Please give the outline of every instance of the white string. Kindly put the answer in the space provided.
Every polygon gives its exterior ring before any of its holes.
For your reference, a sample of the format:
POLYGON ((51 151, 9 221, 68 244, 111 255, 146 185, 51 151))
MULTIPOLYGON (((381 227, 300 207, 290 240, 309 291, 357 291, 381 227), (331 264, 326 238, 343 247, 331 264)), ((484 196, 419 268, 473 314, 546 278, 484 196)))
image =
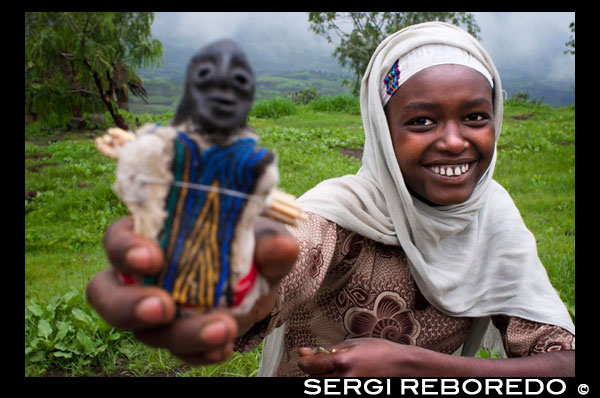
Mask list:
POLYGON ((217 187, 201 184, 192 183, 181 181, 176 181, 170 182, 166 180, 163 180, 144 175, 137 176, 141 181, 151 183, 158 184, 173 185, 186 188, 210 192, 216 192, 222 194, 231 196, 238 197, 249 200, 254 200, 264 204, 265 199, 259 196, 247 194, 242 192, 226 188, 217 187))

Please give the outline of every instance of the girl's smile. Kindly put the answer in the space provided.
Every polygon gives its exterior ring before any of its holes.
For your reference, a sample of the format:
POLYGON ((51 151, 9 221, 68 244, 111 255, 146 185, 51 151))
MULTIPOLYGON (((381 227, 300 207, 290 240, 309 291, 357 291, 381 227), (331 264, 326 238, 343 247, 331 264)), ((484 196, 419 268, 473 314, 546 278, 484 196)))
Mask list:
POLYGON ((458 65, 437 65, 418 72, 401 85, 386 106, 385 110, 396 157, 408 189, 419 198, 432 205, 446 205, 462 203, 470 197, 477 183, 490 164, 494 151, 494 129, 492 88, 484 76, 470 68, 458 65))

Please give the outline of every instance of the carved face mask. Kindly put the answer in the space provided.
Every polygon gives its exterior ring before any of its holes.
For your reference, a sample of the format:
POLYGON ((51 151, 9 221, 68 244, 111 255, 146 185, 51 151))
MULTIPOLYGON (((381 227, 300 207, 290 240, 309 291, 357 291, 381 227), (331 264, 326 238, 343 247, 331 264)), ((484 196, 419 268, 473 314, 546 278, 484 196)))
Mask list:
POLYGON ((210 44, 199 51, 192 59, 188 67, 185 95, 176 117, 176 122, 182 122, 187 119, 191 119, 199 132, 227 134, 233 132, 236 128, 244 126, 254 98, 255 84, 253 73, 245 55, 235 43, 229 40, 224 40, 210 44))

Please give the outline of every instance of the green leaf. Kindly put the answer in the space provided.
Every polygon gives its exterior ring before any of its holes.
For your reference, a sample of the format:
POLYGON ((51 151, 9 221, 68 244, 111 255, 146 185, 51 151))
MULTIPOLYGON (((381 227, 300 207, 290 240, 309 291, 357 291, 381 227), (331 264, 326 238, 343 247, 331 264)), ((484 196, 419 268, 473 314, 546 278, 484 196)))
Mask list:
POLYGON ((30 301, 26 307, 27 309, 28 310, 36 316, 40 317, 43 313, 43 309, 33 300, 31 301, 30 301))
POLYGON ((490 355, 489 356, 489 351, 483 348, 481 349, 480 349, 477 355, 477 357, 488 359, 489 359, 490 355))
POLYGON ((52 355, 56 357, 71 358, 72 358, 73 354, 69 352, 58 351, 54 351, 52 355))
POLYGON ((60 342, 56 344, 55 343, 54 348, 58 350, 69 351, 69 347, 63 342, 60 342))
POLYGON ((46 339, 52 334, 53 330, 53 329, 49 322, 45 319, 41 319, 38 323, 38 336, 42 337, 46 339))
POLYGON ((91 353, 95 351, 96 347, 91 338, 84 332, 80 330, 81 331, 78 331, 76 336, 77 340, 81 343, 86 353, 91 353))
POLYGON ((74 339, 68 343, 68 344, 64 342, 60 342, 55 345, 54 348, 61 351, 70 352, 76 355, 82 354, 81 353, 81 351, 76 347, 76 343, 74 339))
POLYGON ((89 324, 93 323, 93 321, 91 317, 84 311, 78 308, 73 308, 71 312, 76 319, 81 321, 87 324, 89 324))
POLYGON ((62 341, 68 333, 70 328, 68 327, 71 326, 67 323, 62 321, 58 321, 55 326, 57 327, 57 334, 55 337, 54 341, 57 342, 62 341))
POLYGON ((60 296, 54 296, 46 306, 46 308, 45 308, 48 313, 48 317, 50 318, 54 318, 54 314, 56 309, 60 304, 61 298, 60 296))
POLYGON ((33 348, 37 348, 37 346, 40 340, 36 337, 29 341, 29 346, 33 348))
POLYGON ((72 305, 74 300, 79 294, 79 292, 75 289, 73 289, 68 292, 62 297, 63 302, 68 305, 72 305))
POLYGON ((32 362, 41 362, 45 360, 46 358, 45 352, 41 351, 37 351, 31 358, 28 359, 32 362))

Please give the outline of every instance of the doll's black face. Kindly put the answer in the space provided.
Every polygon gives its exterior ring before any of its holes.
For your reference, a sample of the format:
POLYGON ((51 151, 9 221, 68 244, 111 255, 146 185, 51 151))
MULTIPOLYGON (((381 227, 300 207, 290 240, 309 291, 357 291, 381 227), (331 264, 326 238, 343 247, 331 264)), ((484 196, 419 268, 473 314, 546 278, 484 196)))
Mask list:
POLYGON ((252 71, 244 54, 234 42, 226 40, 211 44, 199 51, 192 59, 188 67, 186 89, 187 112, 199 131, 223 134, 232 133, 237 128, 245 125, 253 100, 255 88, 255 81, 252 71))

